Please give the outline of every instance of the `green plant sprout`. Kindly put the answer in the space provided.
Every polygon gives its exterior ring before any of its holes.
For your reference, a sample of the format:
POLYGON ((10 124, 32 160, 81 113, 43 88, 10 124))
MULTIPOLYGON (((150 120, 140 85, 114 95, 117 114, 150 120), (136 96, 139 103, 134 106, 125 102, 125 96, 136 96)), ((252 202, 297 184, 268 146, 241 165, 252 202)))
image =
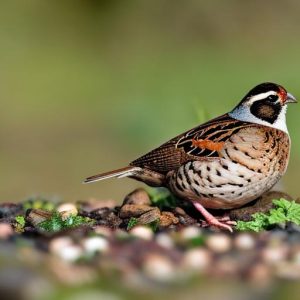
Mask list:
POLYGON ((237 224, 236 229, 240 231, 253 231, 257 232, 268 229, 272 227, 277 224, 283 224, 281 223, 291 222, 300 225, 300 205, 294 201, 290 201, 283 199, 273 200, 273 204, 275 205, 275 208, 270 210, 268 213, 256 213, 252 215, 252 220, 247 222, 243 221, 238 221, 237 224))
POLYGON ((72 228, 77 227, 81 225, 92 225, 94 224, 94 220, 92 220, 89 218, 75 215, 71 215, 64 219, 62 217, 58 212, 54 212, 50 219, 44 221, 38 224, 38 227, 46 231, 51 232, 55 232, 63 230, 68 228, 72 228))

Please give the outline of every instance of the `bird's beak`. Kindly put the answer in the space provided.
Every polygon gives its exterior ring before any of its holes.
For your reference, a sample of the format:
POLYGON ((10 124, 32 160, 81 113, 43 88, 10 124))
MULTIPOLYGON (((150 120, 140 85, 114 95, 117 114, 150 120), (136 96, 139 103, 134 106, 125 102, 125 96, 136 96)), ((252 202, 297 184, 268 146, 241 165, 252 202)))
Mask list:
POLYGON ((287 92, 287 97, 285 102, 288 103, 297 103, 298 101, 296 99, 292 94, 288 93, 287 92))

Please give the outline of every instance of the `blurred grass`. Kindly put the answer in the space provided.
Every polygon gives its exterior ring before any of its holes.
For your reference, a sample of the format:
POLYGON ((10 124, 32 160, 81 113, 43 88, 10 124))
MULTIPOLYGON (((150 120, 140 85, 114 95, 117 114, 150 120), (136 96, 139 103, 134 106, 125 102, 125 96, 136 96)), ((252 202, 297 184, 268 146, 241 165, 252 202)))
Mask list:
MULTIPOLYGON (((273 2, 267 1, 194 1, 179 2, 173 1, 42 1, 32 0, 23 2, 13 1, 0 2, 0 105, 0 174, 2 182, 0 189, 0 201, 18 200, 32 194, 57 195, 69 201, 90 197, 121 199, 127 192, 142 184, 128 179, 107 181, 92 185, 81 185, 82 178, 95 173, 121 167, 145 152, 174 136, 210 118, 230 110, 251 87, 263 81, 274 81, 283 85, 298 98, 300 94, 298 79, 300 43, 297 38, 300 27, 300 4, 294 0, 273 2)), ((300 143, 297 118, 298 106, 290 106, 288 114, 288 125, 293 143, 291 164, 283 181, 285 190, 294 196, 298 196, 297 177, 300 160, 300 143)))

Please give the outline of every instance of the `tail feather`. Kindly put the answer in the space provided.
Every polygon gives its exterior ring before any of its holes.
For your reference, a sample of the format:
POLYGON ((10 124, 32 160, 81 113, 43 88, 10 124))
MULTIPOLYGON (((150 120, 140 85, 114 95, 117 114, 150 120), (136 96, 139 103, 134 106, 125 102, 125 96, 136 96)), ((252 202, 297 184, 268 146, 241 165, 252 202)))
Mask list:
POLYGON ((123 168, 100 174, 99 174, 86 178, 83 183, 90 183, 103 180, 105 179, 114 178, 121 178, 135 175, 142 170, 140 167, 129 166, 124 168, 123 168))

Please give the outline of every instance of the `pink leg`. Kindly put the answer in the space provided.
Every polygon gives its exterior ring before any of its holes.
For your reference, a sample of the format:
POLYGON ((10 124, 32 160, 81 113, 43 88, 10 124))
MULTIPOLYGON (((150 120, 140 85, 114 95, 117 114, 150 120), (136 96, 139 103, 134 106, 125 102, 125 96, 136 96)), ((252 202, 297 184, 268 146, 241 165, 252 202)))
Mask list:
POLYGON ((207 211, 201 204, 197 202, 193 202, 194 207, 201 213, 206 220, 208 225, 213 226, 224 229, 228 230, 231 232, 233 232, 232 227, 229 225, 235 225, 235 223, 234 221, 230 221, 229 217, 225 217, 220 219, 219 220, 207 211))

